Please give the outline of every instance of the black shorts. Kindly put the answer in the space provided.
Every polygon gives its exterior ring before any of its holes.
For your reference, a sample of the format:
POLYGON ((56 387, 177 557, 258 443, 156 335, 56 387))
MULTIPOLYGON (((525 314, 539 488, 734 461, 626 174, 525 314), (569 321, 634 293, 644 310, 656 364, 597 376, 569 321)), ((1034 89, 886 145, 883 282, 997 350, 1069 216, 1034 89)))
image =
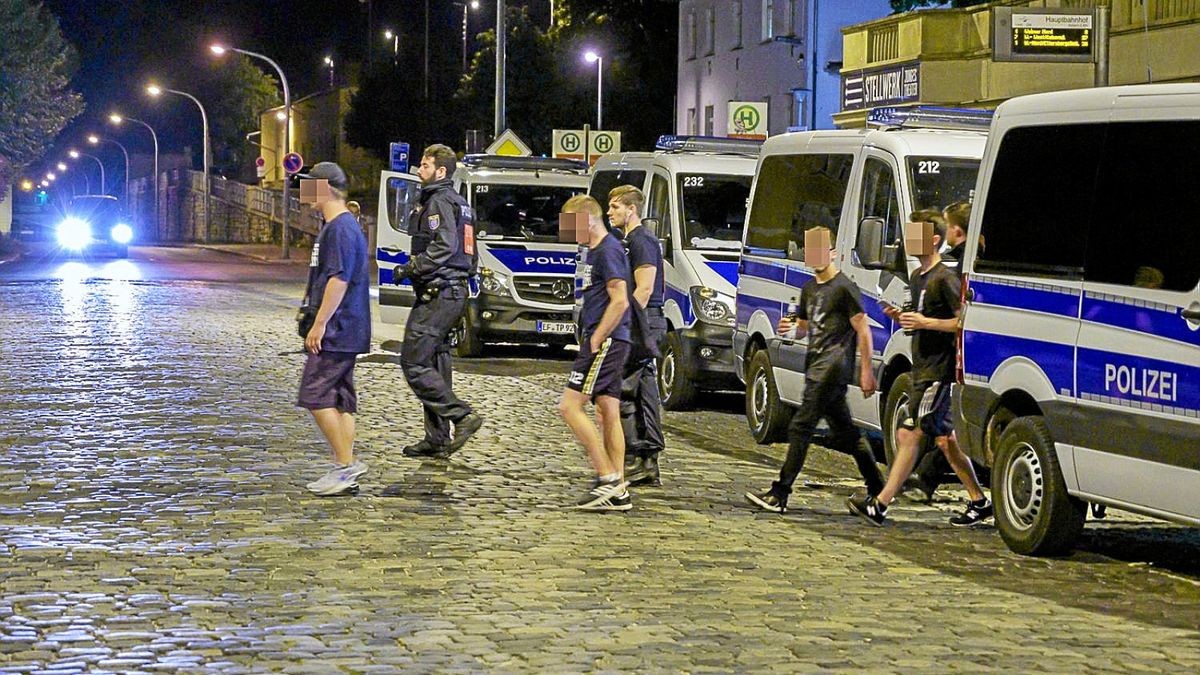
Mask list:
POLYGON ((323 351, 317 354, 308 353, 301 380, 297 405, 310 410, 334 408, 347 413, 357 413, 357 396, 353 380, 353 372, 356 362, 356 354, 352 353, 323 351))
POLYGON ((929 438, 949 435, 953 430, 951 415, 951 383, 935 381, 933 382, 913 382, 908 407, 909 414, 902 424, 905 429, 914 430, 919 427, 929 438))
POLYGON ((620 399, 625 364, 630 352, 630 343, 618 340, 606 339, 596 353, 591 353, 590 340, 585 338, 571 372, 568 383, 568 388, 582 393, 590 398, 593 402, 601 395, 620 399))

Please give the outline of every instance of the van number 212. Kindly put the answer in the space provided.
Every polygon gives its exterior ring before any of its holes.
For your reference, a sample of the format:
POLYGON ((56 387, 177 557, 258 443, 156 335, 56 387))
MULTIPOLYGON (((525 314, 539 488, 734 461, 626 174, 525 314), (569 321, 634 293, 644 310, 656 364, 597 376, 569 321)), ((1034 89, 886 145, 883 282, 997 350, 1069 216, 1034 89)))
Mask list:
POLYGON ((918 162, 918 174, 940 174, 940 161, 924 160, 918 162))

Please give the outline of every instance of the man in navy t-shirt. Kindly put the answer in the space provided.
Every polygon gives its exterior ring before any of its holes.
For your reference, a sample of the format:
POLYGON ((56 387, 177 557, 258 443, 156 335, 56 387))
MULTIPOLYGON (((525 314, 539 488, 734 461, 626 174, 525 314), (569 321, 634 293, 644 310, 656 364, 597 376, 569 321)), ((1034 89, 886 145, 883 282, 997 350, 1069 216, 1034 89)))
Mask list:
POLYGON ((575 504, 576 508, 597 511, 623 511, 631 509, 631 500, 622 477, 624 462, 625 444, 620 425, 620 396, 625 364, 630 351, 630 326, 628 288, 629 267, 623 247, 607 231, 603 223, 599 202, 587 195, 577 195, 564 203, 563 214, 579 214, 587 219, 587 243, 589 247, 586 268, 583 272, 582 306, 579 317, 580 351, 558 406, 559 412, 578 440, 585 448, 598 478, 575 504), (595 404, 599 431, 586 414, 585 405, 589 400, 595 404))
POLYGON ((371 335, 367 243, 359 224, 346 208, 347 177, 339 166, 329 161, 314 166, 301 185, 301 203, 308 204, 321 213, 325 222, 314 243, 305 305, 317 307, 315 320, 305 339, 305 347, 308 354, 301 381, 297 405, 309 410, 331 449, 335 466, 326 474, 306 487, 316 495, 331 496, 358 489, 357 478, 368 470, 366 464, 355 459, 353 449, 357 395, 352 376, 357 354, 369 352, 371 335))

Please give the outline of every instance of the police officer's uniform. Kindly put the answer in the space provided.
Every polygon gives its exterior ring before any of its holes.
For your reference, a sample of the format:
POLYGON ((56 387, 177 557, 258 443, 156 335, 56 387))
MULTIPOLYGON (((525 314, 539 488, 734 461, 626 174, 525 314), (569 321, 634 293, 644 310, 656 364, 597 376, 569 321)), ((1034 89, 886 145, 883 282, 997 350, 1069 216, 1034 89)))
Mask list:
POLYGON ((450 424, 461 420, 473 412, 470 406, 456 397, 452 391, 452 370, 449 336, 463 316, 468 298, 468 279, 474 274, 477 262, 471 209, 464 198, 454 191, 451 179, 446 179, 423 185, 417 207, 409 218, 408 233, 412 238, 411 259, 399 273, 412 281, 416 299, 406 325, 401 356, 402 369, 407 382, 424 407, 426 442, 441 449, 451 442, 450 424))

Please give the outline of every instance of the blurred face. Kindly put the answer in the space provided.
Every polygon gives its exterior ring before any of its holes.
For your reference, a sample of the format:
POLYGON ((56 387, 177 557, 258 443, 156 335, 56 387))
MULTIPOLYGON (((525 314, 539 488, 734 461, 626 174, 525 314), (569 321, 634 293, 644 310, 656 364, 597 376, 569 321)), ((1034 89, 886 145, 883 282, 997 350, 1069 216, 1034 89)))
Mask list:
POLYGON ((805 231, 804 252, 805 265, 818 272, 824 271, 831 263, 833 259, 833 250, 831 238, 831 233, 827 230, 816 228, 805 231))
POLYGON ((932 255, 937 252, 941 240, 934 232, 933 223, 923 222, 908 222, 904 226, 906 254, 915 256, 932 255))
POLYGON ((421 178, 423 184, 429 184, 436 181, 444 179, 446 174, 446 169, 437 167, 434 158, 427 156, 423 156, 417 171, 418 176, 421 178))
POLYGON ((310 205, 314 208, 321 208, 321 205, 332 199, 332 194, 327 180, 323 179, 300 179, 299 203, 310 205))
POLYGON ((610 222, 613 226, 623 230, 639 221, 639 217, 635 208, 624 204, 615 198, 609 202, 608 214, 610 222))

